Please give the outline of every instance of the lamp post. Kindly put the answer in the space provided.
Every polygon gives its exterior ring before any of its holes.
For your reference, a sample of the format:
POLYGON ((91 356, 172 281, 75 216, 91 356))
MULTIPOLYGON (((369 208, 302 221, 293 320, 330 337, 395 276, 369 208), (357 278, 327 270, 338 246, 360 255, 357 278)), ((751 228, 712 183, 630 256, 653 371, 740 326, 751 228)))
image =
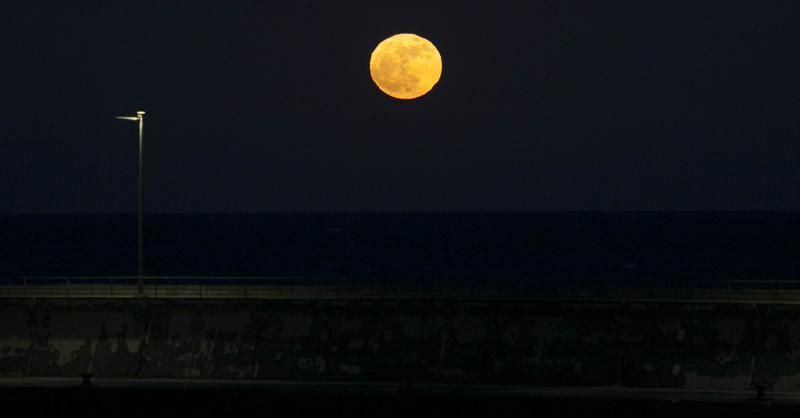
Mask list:
POLYGON ((138 205, 137 228, 137 249, 138 253, 137 262, 137 277, 138 295, 142 297, 144 293, 143 278, 144 273, 143 250, 143 128, 145 111, 140 109, 136 112, 136 116, 118 116, 117 119, 133 121, 138 122, 139 142, 138 185, 138 205))

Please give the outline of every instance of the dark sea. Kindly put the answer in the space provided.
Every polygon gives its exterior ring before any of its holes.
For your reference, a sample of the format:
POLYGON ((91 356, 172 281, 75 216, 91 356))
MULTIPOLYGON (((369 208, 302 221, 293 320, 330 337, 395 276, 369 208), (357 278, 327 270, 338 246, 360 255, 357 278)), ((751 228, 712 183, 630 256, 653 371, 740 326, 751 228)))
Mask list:
MULTIPOLYGON (((234 280, 281 280, 298 284, 334 284, 412 286, 517 287, 763 287, 790 286, 800 272, 800 213, 796 212, 545 212, 519 213, 355 213, 259 214, 147 214, 144 223, 145 274, 152 276, 235 276, 234 280)), ((131 276, 136 274, 136 216, 132 214, 108 214, 100 215, 0 215, 0 276, 7 279, 53 276, 131 276)), ((213 278, 202 278, 210 283, 217 283, 213 278)))

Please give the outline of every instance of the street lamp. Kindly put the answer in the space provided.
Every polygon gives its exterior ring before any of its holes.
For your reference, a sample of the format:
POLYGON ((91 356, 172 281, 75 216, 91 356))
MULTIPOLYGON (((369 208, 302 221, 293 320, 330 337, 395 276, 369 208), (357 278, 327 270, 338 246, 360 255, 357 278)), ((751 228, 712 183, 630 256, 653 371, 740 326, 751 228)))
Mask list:
POLYGON ((142 297, 144 293, 143 278, 144 273, 143 252, 143 163, 143 128, 145 111, 140 109, 136 112, 136 116, 119 116, 115 118, 120 119, 138 122, 139 132, 139 154, 138 187, 138 231, 137 236, 138 258, 137 277, 138 295, 142 297))

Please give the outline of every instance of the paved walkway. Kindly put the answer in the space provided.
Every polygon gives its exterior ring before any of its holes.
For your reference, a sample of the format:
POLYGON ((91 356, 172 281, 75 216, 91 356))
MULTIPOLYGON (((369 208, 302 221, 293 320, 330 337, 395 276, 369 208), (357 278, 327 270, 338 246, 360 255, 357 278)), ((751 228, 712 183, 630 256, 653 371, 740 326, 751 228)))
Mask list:
MULTIPOLYGON (((747 403, 759 402, 755 397, 755 391, 737 390, 705 390, 650 388, 634 388, 619 386, 587 387, 540 387, 509 385, 406 384, 393 382, 352 382, 240 380, 176 379, 137 379, 93 378, 92 387, 104 389, 145 388, 158 390, 251 389, 261 389, 270 391, 309 392, 328 392, 386 394, 408 392, 448 395, 463 395, 485 397, 524 397, 547 398, 590 399, 651 400, 704 402, 747 403)), ((15 388, 33 388, 64 389, 81 387, 82 378, 41 378, 21 377, 21 378, 0 378, 0 390, 15 388)), ((800 392, 768 392, 762 402, 786 404, 800 404, 800 392)))

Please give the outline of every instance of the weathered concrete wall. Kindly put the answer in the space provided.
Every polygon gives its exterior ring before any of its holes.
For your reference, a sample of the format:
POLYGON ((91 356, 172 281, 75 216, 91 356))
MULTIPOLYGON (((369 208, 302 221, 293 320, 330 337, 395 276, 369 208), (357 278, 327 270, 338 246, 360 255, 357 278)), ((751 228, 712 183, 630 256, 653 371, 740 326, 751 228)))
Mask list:
POLYGON ((800 390, 800 308, 789 305, 614 303, 574 303, 406 301, 348 301, 64 300, 4 301, 0 306, 0 376, 77 376, 86 372, 108 377, 147 377, 293 380, 345 380, 591 386, 620 384, 635 387, 680 387, 696 389, 747 389, 754 382, 763 382, 778 390, 800 390))
POLYGON ((7 376, 77 376, 82 373, 91 372, 98 376, 117 377, 135 375, 138 370, 148 314, 148 306, 142 303, 130 302, 124 304, 93 300, 87 301, 9 303, 5 300, 0 306, 0 374, 7 376))

